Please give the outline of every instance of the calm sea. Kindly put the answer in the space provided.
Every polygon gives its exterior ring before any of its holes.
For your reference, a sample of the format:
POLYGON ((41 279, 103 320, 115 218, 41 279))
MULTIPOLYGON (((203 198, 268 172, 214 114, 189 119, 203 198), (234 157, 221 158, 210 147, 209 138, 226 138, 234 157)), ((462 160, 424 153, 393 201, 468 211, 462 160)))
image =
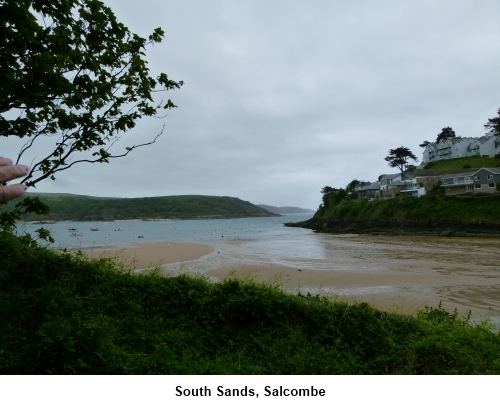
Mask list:
POLYGON ((310 235, 312 231, 300 228, 290 228, 282 225, 286 222, 297 222, 311 218, 313 214, 290 214, 282 217, 228 219, 222 220, 175 220, 124 222, 64 222, 44 225, 26 224, 20 226, 21 230, 33 234, 36 229, 43 227, 50 230, 56 242, 55 247, 78 247, 107 246, 134 243, 140 243, 164 241, 209 243, 220 240, 228 241, 232 240, 263 241, 290 236, 310 235))
MULTIPOLYGON (((327 291, 340 295, 386 293, 403 295, 408 292, 427 294, 426 290, 439 292, 439 299, 470 307, 485 309, 499 306, 498 285, 490 286, 490 280, 499 274, 498 255, 500 244, 499 239, 410 237, 317 234, 308 229, 285 227, 283 223, 302 221, 310 218, 312 214, 294 214, 280 217, 215 220, 188 220, 121 222, 66 222, 43 226, 49 229, 55 239, 55 247, 112 247, 123 244, 164 241, 171 242, 193 242, 211 245, 214 250, 201 258, 183 263, 172 263, 163 267, 176 271, 180 269, 198 272, 230 266, 238 267, 250 265, 282 265, 297 269, 311 269, 328 271, 365 272, 392 272, 412 275, 427 274, 434 279, 438 274, 450 281, 453 274, 474 276, 475 287, 470 285, 422 284, 409 282, 400 286, 388 285, 364 286, 361 281, 359 287, 337 289, 332 287, 327 291)), ((32 233, 42 225, 25 224, 20 226, 21 230, 32 233)))

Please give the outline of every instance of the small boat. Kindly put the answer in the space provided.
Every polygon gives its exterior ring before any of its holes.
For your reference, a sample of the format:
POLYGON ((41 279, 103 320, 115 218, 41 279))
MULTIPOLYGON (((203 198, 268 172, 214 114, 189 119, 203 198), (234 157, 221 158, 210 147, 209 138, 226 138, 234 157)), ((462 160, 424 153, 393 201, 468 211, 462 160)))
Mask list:
POLYGON ((113 231, 124 231, 120 228, 116 229, 113 231))
POLYGON ((91 231, 98 231, 98 228, 90 228, 91 231))
POLYGON ((138 238, 144 238, 144 235, 139 235, 138 238))
POLYGON ((70 236, 74 237, 78 237, 83 236, 83 233, 79 232, 81 233, 73 232, 70 236))
POLYGON ((75 228, 68 228, 68 231, 73 232, 77 231, 77 229, 75 228))

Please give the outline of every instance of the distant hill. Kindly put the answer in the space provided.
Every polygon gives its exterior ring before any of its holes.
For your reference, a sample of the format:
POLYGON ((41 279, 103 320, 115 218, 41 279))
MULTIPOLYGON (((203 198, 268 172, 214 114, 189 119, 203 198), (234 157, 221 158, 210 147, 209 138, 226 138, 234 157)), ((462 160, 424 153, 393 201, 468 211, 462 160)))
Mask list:
POLYGON ((303 213, 314 213, 315 211, 310 209, 306 209, 297 207, 276 207, 263 204, 258 204, 258 206, 272 213, 279 214, 284 215, 282 214, 303 213))
MULTIPOLYGON (((77 221, 104 221, 138 219, 197 219, 253 217, 268 217, 277 215, 248 202, 232 197, 224 197, 195 195, 131 198, 96 197, 89 196, 57 193, 30 193, 25 196, 32 197, 37 196, 51 207, 51 213, 47 216, 40 216, 29 214, 22 218, 26 221, 43 220, 60 221, 64 220, 77 221)), ((12 206, 18 201, 14 201, 5 208, 12 206)))

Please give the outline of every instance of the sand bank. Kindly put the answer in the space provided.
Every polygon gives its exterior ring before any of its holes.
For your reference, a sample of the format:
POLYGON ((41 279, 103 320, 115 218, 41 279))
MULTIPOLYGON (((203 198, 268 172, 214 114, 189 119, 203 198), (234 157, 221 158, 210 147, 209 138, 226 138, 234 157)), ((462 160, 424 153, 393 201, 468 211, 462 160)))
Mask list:
POLYGON ((289 291, 325 295, 369 303, 380 309, 403 313, 412 313, 427 306, 438 307, 440 300, 445 309, 452 312, 455 308, 463 315, 471 309, 477 315, 495 315, 500 309, 500 289, 498 278, 478 277, 472 278, 468 276, 425 273, 411 273, 390 271, 384 272, 369 272, 359 271, 353 272, 304 269, 272 265, 243 265, 224 267, 207 271, 206 274, 220 280, 233 277, 281 285, 289 291))
POLYGON ((273 256, 259 250, 249 241, 220 241, 212 246, 193 243, 138 243, 103 250, 93 249, 91 254, 118 258, 133 270, 162 264, 165 274, 174 274, 180 270, 187 272, 203 273, 214 279, 221 280, 229 277, 248 278, 259 282, 278 283, 289 291, 334 296, 366 302, 384 310, 411 313, 426 306, 436 307, 441 300, 444 308, 450 311, 456 309, 463 315, 471 309, 474 317, 487 314, 500 317, 500 240, 459 239, 397 238, 351 237, 333 238, 317 235, 324 249, 318 252, 318 257, 304 258, 302 267, 272 263, 273 256), (320 258, 320 252, 329 253, 320 258))
POLYGON ((113 258, 124 264, 127 269, 133 270, 146 268, 154 266, 187 261, 198 259, 212 252, 213 248, 208 245, 192 243, 147 242, 149 243, 137 243, 105 248, 90 248, 85 251, 91 258, 96 257, 108 257, 113 258))

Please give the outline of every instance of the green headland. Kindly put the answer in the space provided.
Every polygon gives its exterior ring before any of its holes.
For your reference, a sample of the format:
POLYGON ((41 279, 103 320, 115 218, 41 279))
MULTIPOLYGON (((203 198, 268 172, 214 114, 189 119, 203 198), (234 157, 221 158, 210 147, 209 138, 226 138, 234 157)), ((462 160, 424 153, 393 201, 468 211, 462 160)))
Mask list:
MULTIPOLYGON (((260 207, 238 198, 213 196, 193 195, 135 198, 111 198, 55 193, 28 193, 27 196, 34 197, 38 196, 40 200, 50 206, 50 213, 46 216, 40 216, 33 214, 27 214, 22 218, 27 221, 36 221, 40 220, 47 221, 104 221, 142 219, 199 219, 279 216, 260 207)), ((14 205, 18 201, 12 201, 9 205, 14 205)))

